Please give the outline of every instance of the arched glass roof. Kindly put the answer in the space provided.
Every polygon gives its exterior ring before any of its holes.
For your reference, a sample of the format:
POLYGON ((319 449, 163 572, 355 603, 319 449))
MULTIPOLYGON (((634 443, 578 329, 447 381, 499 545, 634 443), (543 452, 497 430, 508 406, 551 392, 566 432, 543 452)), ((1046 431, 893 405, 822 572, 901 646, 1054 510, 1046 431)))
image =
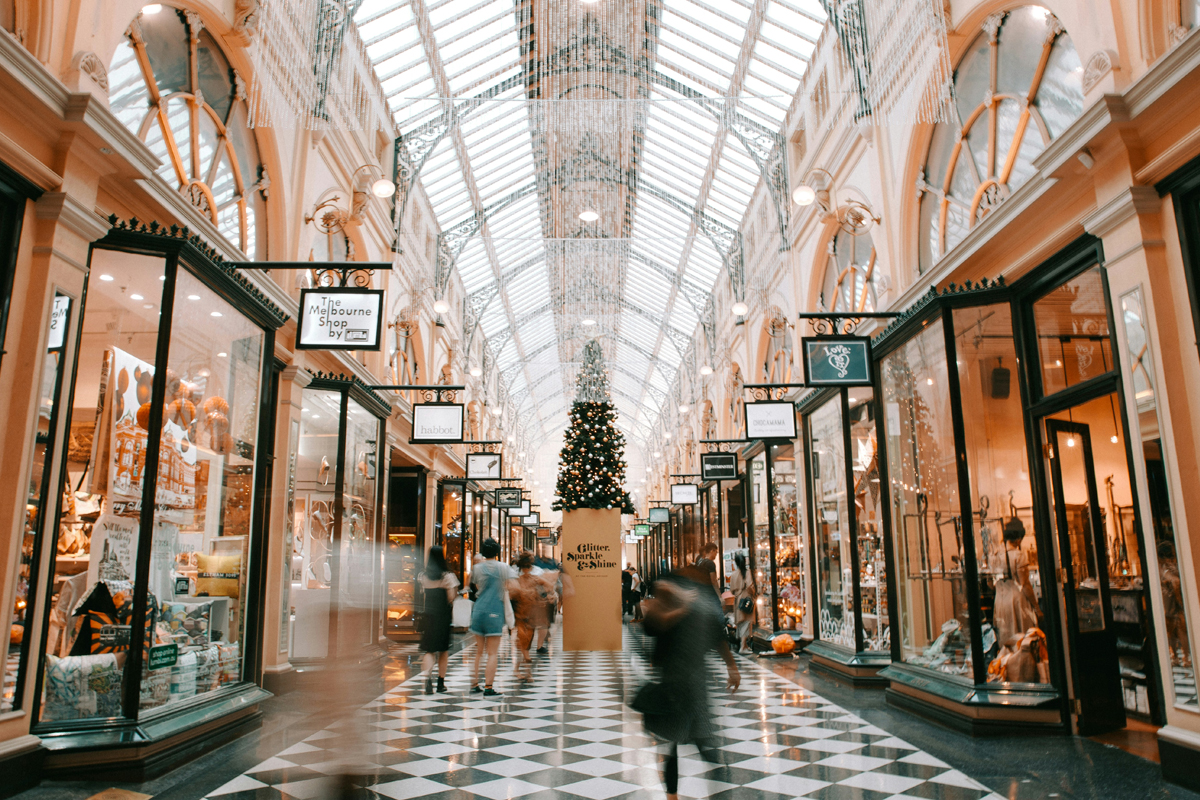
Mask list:
POLYGON ((482 335, 527 426, 545 436, 566 427, 579 354, 588 338, 600 338, 612 375, 612 392, 622 426, 636 440, 647 443, 723 267, 734 281, 741 278, 741 242, 737 230, 760 178, 786 199, 785 149, 781 129, 826 18, 819 0, 363 0, 354 15, 401 133, 400 159, 429 196, 440 227, 439 269, 458 271, 468 295, 465 336, 482 335))

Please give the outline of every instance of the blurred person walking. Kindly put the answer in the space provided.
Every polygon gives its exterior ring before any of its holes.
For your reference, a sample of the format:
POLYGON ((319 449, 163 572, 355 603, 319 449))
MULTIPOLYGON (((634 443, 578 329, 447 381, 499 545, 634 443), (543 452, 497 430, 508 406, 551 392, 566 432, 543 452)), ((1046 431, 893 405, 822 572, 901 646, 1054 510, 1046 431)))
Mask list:
POLYGON ((533 555, 527 551, 522 553, 517 562, 520 575, 510 583, 510 593, 514 600, 516 629, 515 646, 519 659, 516 670, 518 679, 523 682, 532 678, 530 650, 536 630, 548 628, 549 603, 556 601, 552 585, 548 583, 544 572, 541 576, 533 573, 533 555))
POLYGON ((489 538, 481 544, 480 553, 484 559, 475 566, 472 572, 472 581, 476 588, 476 598, 472 610, 470 630, 476 637, 476 649, 472 677, 472 694, 481 692, 486 696, 499 696, 493 686, 501 637, 506 624, 505 605, 508 601, 506 588, 510 576, 509 567, 496 560, 500 552, 499 543, 489 538), (484 688, 478 682, 480 662, 486 648, 487 654, 484 688))
POLYGON ((642 609, 641 605, 643 594, 643 582, 635 567, 630 566, 631 582, 631 592, 632 596, 631 600, 633 617, 632 621, 642 621, 642 609))
POLYGON ((746 556, 738 551, 734 556, 735 568, 730 580, 730 591, 734 598, 734 611, 736 632, 739 642, 739 654, 749 654, 747 643, 753 627, 755 608, 756 587, 747 567, 746 556))
POLYGON ((704 571, 708 577, 711 586, 719 593, 718 572, 716 560, 719 554, 719 547, 710 541, 703 546, 700 557, 696 560, 696 567, 704 571))
POLYGON ((644 715, 644 725, 649 732, 669 743, 664 768, 664 783, 668 800, 678 800, 678 744, 695 743, 705 760, 713 760, 715 728, 709 704, 707 655, 715 649, 727 666, 729 691, 736 692, 740 685, 740 674, 724 636, 724 615, 706 572, 694 566, 665 576, 655 583, 653 598, 646 601, 644 612, 644 631, 656 638, 651 661, 659 680, 641 687, 631 706, 644 715))
POLYGON ((425 569, 419 578, 423 593, 423 605, 420 648, 423 653, 423 669, 425 673, 425 694, 433 694, 433 674, 435 665, 437 670, 437 692, 442 693, 446 692, 445 680, 447 672, 453 606, 459 584, 456 576, 449 570, 442 547, 438 545, 430 549, 425 569))

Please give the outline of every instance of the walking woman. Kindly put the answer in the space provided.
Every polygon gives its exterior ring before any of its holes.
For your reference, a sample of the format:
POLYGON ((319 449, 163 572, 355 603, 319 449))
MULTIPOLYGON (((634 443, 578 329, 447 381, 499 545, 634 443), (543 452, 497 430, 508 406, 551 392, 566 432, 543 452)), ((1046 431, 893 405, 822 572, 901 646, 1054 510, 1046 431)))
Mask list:
POLYGON ((437 692, 446 693, 445 678, 447 672, 453 602, 456 597, 459 584, 457 578, 449 569, 441 546, 432 546, 425 568, 419 579, 423 592, 423 609, 420 648, 423 652, 423 668, 425 672, 425 694, 433 693, 433 667, 437 666, 437 692))
POLYGON ((668 800, 678 800, 678 744, 696 743, 703 758, 711 759, 715 732, 708 694, 708 653, 716 649, 727 666, 729 691, 736 692, 740 683, 740 674, 724 636, 724 619, 719 600, 712 590, 709 576, 702 570, 690 567, 666 576, 655 583, 653 597, 644 602, 644 631, 656 639, 651 660, 659 680, 642 688, 632 704, 634 709, 643 713, 646 730, 668 742, 668 752, 664 767, 664 783, 668 800))
POLYGON ((500 550, 499 543, 490 538, 481 543, 480 552, 484 559, 472 569, 472 581, 477 589, 476 598, 472 610, 470 630, 476 637, 476 648, 472 678, 472 694, 481 692, 486 696, 500 696, 493 686, 499 647, 506 619, 504 605, 508 601, 506 588, 510 575, 509 567, 497 561, 500 550), (487 654, 484 688, 479 686, 478 679, 481 658, 486 648, 487 654))
POLYGON ((734 597, 736 633, 740 644, 739 653, 746 654, 750 652, 747 644, 754 622, 756 592, 754 583, 748 571, 745 554, 737 551, 734 556, 735 569, 730 581, 730 591, 734 597))
POLYGON ((537 575, 533 574, 533 558, 531 552, 525 551, 518 557, 517 566, 520 572, 519 577, 510 582, 510 593, 515 603, 516 638, 515 642, 519 660, 516 671, 519 681, 531 680, 531 660, 530 650, 536 630, 548 627, 549 603, 555 600, 552 584, 547 583, 547 574, 537 575))

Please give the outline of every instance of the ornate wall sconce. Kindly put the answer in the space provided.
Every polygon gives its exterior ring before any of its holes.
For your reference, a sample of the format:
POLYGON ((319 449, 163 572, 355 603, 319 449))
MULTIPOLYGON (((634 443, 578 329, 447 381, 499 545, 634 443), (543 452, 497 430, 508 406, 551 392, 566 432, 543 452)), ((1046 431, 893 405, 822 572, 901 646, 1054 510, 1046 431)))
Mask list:
POLYGON ((798 205, 806 207, 816 202, 820 208, 823 216, 835 218, 842 230, 852 235, 858 236, 866 233, 876 224, 880 222, 880 217, 872 212, 868 205, 855 199, 848 199, 842 202, 838 200, 836 184, 832 174, 823 169, 813 168, 806 175, 802 184, 793 191, 793 201, 798 205))
POLYGON ((316 206, 312 214, 305 217, 305 223, 314 223, 319 231, 326 235, 343 231, 348 226, 361 224, 365 216, 368 193, 382 199, 393 196, 397 190, 395 184, 384 175, 380 167, 368 164, 361 166, 352 174, 350 183, 351 205, 350 209, 344 209, 339 205, 340 195, 334 195, 316 206), (381 176, 371 181, 371 175, 377 172, 381 176))

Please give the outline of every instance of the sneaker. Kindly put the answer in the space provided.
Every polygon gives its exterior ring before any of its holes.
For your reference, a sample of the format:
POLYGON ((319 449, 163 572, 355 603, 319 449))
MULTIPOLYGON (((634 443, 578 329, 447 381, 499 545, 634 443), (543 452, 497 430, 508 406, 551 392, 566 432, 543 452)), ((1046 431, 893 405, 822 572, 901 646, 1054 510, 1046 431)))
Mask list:
MULTIPOLYGON (((433 694, 433 683, 431 677, 426 677, 424 684, 424 691, 426 695, 433 694)), ((440 684, 440 678, 439 681, 440 684)))
POLYGON ((439 693, 447 693, 448 691, 443 678, 439 677, 437 681, 437 685, 436 690, 439 693))
POLYGON ((536 649, 536 653, 540 655, 548 654, 548 647, 544 645, 536 649))
POLYGON ((473 694, 481 693, 484 690, 478 685, 476 685, 471 688, 470 692, 473 694))
POLYGON ((497 692, 492 687, 488 687, 482 691, 485 697, 496 697, 501 696, 501 693, 497 692))

